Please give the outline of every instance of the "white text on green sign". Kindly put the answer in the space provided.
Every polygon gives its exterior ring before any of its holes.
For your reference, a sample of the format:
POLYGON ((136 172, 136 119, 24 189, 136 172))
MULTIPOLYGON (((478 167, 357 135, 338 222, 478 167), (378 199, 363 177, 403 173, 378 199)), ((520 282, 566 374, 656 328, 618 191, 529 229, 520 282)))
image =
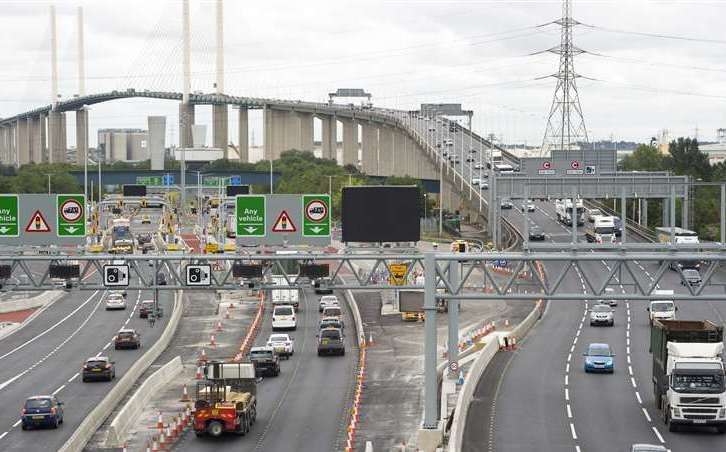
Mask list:
POLYGON ((238 237, 264 237, 266 228, 265 211, 265 197, 258 195, 238 195, 236 198, 236 220, 237 225, 236 232, 238 237))
POLYGON ((17 237, 19 233, 18 206, 18 195, 0 195, 0 237, 17 237))

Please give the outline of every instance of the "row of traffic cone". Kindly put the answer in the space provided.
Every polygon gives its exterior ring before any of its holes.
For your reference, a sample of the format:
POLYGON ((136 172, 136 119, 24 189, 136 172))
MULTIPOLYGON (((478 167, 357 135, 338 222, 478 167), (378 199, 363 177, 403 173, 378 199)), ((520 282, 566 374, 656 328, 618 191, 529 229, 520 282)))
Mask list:
POLYGON ((347 452, 352 452, 354 445, 355 435, 360 418, 360 409, 363 387, 364 389, 366 360, 366 349, 364 348, 360 350, 359 365, 359 370, 356 379, 356 388, 354 393, 354 397, 351 409, 351 418, 347 430, 346 445, 344 449, 347 452))
MULTIPOLYGON (((157 423, 157 427, 159 434, 146 443, 146 452, 153 452, 162 451, 170 448, 175 441, 182 435, 184 431, 191 423, 191 410, 188 404, 184 409, 180 411, 178 416, 173 416, 171 420, 168 424, 164 424, 162 413, 159 412, 157 423)), ((123 449, 126 450, 126 444, 123 449)))

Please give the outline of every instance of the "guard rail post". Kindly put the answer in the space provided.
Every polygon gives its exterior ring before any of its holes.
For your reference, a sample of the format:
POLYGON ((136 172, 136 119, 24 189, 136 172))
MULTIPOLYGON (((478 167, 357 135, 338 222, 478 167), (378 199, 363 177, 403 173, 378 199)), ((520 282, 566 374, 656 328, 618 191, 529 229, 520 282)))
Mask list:
MULTIPOLYGON (((449 367, 448 378, 457 378, 458 362, 459 323, 459 309, 460 301, 455 299, 450 299, 448 303, 448 354, 449 367)), ((449 282, 451 287, 455 292, 460 284, 460 264, 456 261, 449 261, 449 282)))
POLYGON ((437 315, 436 298, 436 261, 434 252, 425 252, 424 257, 424 303, 425 321, 424 380, 425 384, 424 389, 424 416, 423 429, 436 429, 438 422, 437 416, 438 414, 437 405, 438 387, 436 366, 437 350, 437 334, 436 319, 437 315))

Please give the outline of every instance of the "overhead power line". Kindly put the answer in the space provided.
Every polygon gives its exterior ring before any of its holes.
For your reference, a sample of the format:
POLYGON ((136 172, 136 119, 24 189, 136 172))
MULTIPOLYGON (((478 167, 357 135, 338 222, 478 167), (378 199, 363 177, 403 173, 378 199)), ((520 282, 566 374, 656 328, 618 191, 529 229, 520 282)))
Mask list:
POLYGON ((694 42, 718 44, 726 44, 726 40, 701 38, 686 36, 666 34, 661 33, 643 32, 603 27, 590 24, 580 23, 582 26, 606 32, 612 33, 633 35, 665 39, 674 40, 694 42))

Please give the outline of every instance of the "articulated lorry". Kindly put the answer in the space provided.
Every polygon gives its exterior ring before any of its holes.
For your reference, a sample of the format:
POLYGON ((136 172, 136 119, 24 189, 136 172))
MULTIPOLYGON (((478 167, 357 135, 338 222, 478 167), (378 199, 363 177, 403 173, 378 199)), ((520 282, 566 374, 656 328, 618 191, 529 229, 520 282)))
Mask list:
POLYGON ((726 389, 724 385, 724 364, 721 355, 723 351, 723 327, 709 321, 655 320, 651 329, 650 351, 653 356, 653 372, 652 376, 656 406, 661 412, 662 419, 671 431, 675 431, 681 426, 714 426, 719 433, 726 433, 726 389))
POLYGON ((585 228, 585 237, 588 242, 601 244, 606 243, 615 243, 615 228, 614 217, 610 216, 596 216, 591 217, 591 220, 585 228))
POLYGON ((582 199, 577 199, 573 207, 573 201, 570 199, 555 200, 555 208, 558 221, 572 227, 573 221, 573 217, 576 218, 576 223, 579 227, 584 224, 585 209, 582 199))

